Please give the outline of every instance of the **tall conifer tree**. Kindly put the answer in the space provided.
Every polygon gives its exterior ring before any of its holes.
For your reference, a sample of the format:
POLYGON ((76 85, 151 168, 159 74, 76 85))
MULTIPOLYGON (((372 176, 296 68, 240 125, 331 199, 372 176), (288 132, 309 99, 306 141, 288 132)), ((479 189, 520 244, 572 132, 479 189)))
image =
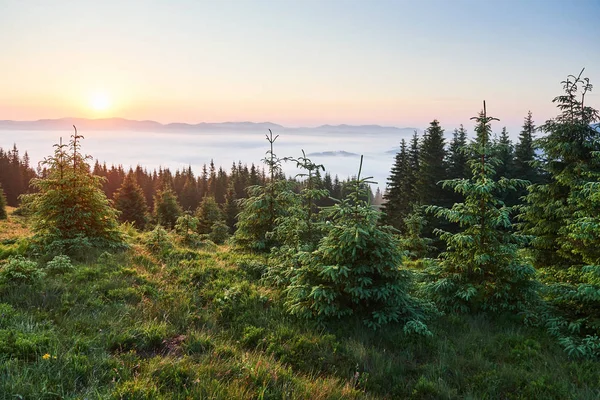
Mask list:
POLYGON ((581 256, 563 248, 569 242, 567 228, 570 220, 579 210, 577 198, 587 180, 586 173, 600 170, 600 161, 592 154, 600 149, 598 138, 600 134, 590 125, 599 120, 598 111, 585 104, 585 95, 593 88, 586 78, 581 78, 582 71, 579 76, 570 76, 562 82, 565 94, 553 99, 561 113, 553 119, 547 121, 541 128, 547 135, 537 140, 544 153, 545 161, 541 166, 549 179, 548 183, 530 186, 522 216, 524 232, 535 237, 532 243, 537 266, 543 268, 565 269, 575 266, 583 266, 581 256))
POLYGON ((445 162, 446 157, 444 131, 439 124, 439 121, 435 120, 430 123, 429 128, 425 130, 421 143, 419 151, 419 165, 417 181, 417 199, 423 204, 440 204, 446 196, 446 190, 436 183, 446 178, 447 170, 445 162))
MULTIPOLYGON (((531 111, 529 111, 519 136, 519 140, 515 147, 514 170, 514 175, 516 178, 528 180, 533 184, 541 183, 542 178, 538 167, 535 165, 536 161, 536 147, 534 141, 534 134, 536 130, 531 111)), ((521 197, 527 193, 526 189, 519 192, 519 197, 521 197)))
POLYGON ((143 191, 137 182, 133 171, 130 171, 120 187, 115 194, 114 199, 115 208, 121 212, 119 219, 123 222, 133 222, 137 228, 142 229, 146 226, 148 208, 143 191))
POLYGON ((176 194, 170 186, 164 186, 162 189, 158 190, 154 197, 154 216, 159 224, 169 229, 174 228, 178 218, 182 214, 182 210, 177 198, 176 194))
POLYGON ((382 216, 384 224, 392 226, 402 231, 404 226, 403 220, 409 212, 412 192, 410 187, 409 174, 411 174, 406 141, 403 139, 401 142, 400 151, 396 154, 395 161, 390 173, 387 184, 386 192, 384 196, 385 202, 382 207, 383 212, 382 216))
POLYGON ((474 158, 469 161, 472 172, 471 179, 456 179, 444 181, 444 186, 454 189, 465 197, 465 202, 454 204, 452 208, 433 206, 428 207, 428 212, 433 212, 437 216, 460 225, 459 233, 442 232, 440 237, 446 243, 447 249, 440 264, 430 269, 431 281, 425 289, 444 309, 463 312, 492 311, 521 311, 526 308, 528 301, 535 299, 536 294, 535 271, 533 267, 519 259, 517 251, 525 240, 511 231, 510 207, 505 206, 498 196, 505 192, 528 183, 524 181, 504 178, 494 180, 495 168, 500 162, 493 156, 493 150, 490 144, 490 123, 494 118, 487 116, 484 102, 484 109, 476 119, 477 123, 476 132, 478 136, 470 148, 474 158))
POLYGON ((0 184, 0 220, 4 220, 8 218, 8 215, 6 209, 6 198, 2 187, 0 184))
POLYGON ((470 174, 470 170, 468 166, 469 155, 467 153, 467 133, 462 124, 459 129, 455 129, 453 133, 453 138, 450 143, 448 153, 447 163, 448 167, 448 179, 463 178, 468 178, 470 174))

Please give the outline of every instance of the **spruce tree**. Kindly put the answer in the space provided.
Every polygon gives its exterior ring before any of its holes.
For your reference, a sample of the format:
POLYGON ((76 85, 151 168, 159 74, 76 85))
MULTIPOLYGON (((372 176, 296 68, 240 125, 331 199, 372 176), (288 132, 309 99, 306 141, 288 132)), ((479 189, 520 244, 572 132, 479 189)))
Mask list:
MULTIPOLYGON (((529 111, 519 136, 519 140, 515 147, 514 162, 514 166, 513 173, 515 178, 527 180, 534 184, 542 183, 543 178, 537 165, 536 146, 534 140, 534 134, 536 130, 531 111, 529 111)), ((517 192, 516 197, 520 203, 522 198, 528 193, 528 188, 522 188, 517 192)))
POLYGON ((574 215, 580 211, 576 199, 587 181, 586 173, 600 170, 600 161, 592 154, 600 149, 597 139, 600 133, 591 126, 599 119, 598 111, 585 104, 585 96, 592 88, 587 78, 581 78, 583 71, 577 76, 570 75, 562 84, 565 94, 553 99, 561 113, 553 119, 547 121, 540 129, 548 135, 537 140, 545 159, 541 166, 549 182, 530 186, 525 205, 520 216, 523 222, 522 228, 525 233, 534 236, 532 244, 537 268, 564 270, 574 266, 581 267, 583 263, 582 256, 563 247, 569 243, 567 226, 574 215))
POLYGON ((428 204, 447 205, 448 192, 437 183, 446 179, 447 169, 445 161, 446 157, 444 131, 439 124, 439 121, 435 120, 430 123, 429 128, 425 130, 421 143, 419 151, 419 165, 417 181, 417 200, 422 204, 428 204))
POLYGON ((417 185, 417 175, 420 169, 420 142, 417 130, 415 130, 412 138, 410 144, 408 151, 409 167, 409 172, 407 175, 407 179, 410 196, 413 202, 417 200, 416 195, 418 190, 417 185))
MULTIPOLYGON (((514 176, 514 147, 506 128, 504 126, 498 139, 494 144, 494 155, 498 160, 498 164, 496 168, 495 180, 502 178, 500 177, 513 178, 514 176)), ((522 186, 520 190, 504 192, 500 197, 501 199, 506 205, 511 206, 518 204, 519 200, 519 191, 527 188, 522 186)))
POLYGON ((225 203, 225 199, 228 183, 228 179, 227 175, 224 170, 220 167, 218 171, 216 180, 215 185, 215 191, 214 196, 217 203, 221 205, 225 203))
MULTIPOLYGON (((240 211, 238 218, 237 228, 233 240, 236 245, 247 250, 268 251, 273 247, 279 244, 272 233, 275 227, 275 220, 287 214, 288 205, 288 198, 286 194, 290 189, 290 183, 285 179, 280 179, 281 171, 281 161, 273 151, 274 144, 279 135, 274 137, 270 129, 266 138, 270 146, 263 161, 268 166, 270 178, 264 186, 256 185, 248 187, 248 197, 239 200, 240 211)), ((250 183, 255 180, 251 172, 250 183)))
POLYGON ((46 158, 42 163, 48 168, 47 177, 32 179, 32 185, 38 192, 23 196, 26 207, 32 212, 32 228, 35 233, 34 240, 42 253, 66 253, 77 255, 91 247, 102 248, 118 248, 122 246, 122 239, 118 230, 117 213, 111 206, 102 188, 102 178, 91 174, 88 161, 91 157, 81 154, 81 141, 83 137, 76 132, 71 137, 70 145, 56 144, 54 155, 46 158))
POLYGON ((403 322, 405 332, 414 332, 427 335, 431 334, 422 321, 427 317, 422 304, 409 295, 410 279, 408 272, 399 270, 403 255, 399 247, 398 238, 388 228, 377 225, 381 215, 365 200, 368 178, 360 178, 360 168, 357 177, 348 183, 350 190, 348 197, 327 210, 330 222, 326 235, 319 243, 315 251, 303 253, 299 259, 300 265, 294 272, 286 292, 288 297, 286 303, 291 313, 308 318, 339 318, 357 314, 365 324, 375 329, 390 322, 403 322))
POLYGON ((188 211, 196 209, 199 203, 200 199, 199 193, 196 180, 190 167, 187 171, 185 174, 184 182, 182 188, 180 197, 181 201, 182 208, 188 211))
MULTIPOLYGON (((470 170, 468 166, 469 155, 467 153, 467 133, 462 124, 459 129, 455 129, 453 133, 453 138, 450 143, 448 151, 447 166, 448 164, 448 174, 447 172, 448 179, 462 178, 468 178, 470 174, 470 170)), ((457 198, 452 195, 453 200, 457 198)))
POLYGON ((135 176, 131 170, 115 194, 114 199, 114 203, 117 210, 121 213, 119 217, 120 221, 125 222, 133 222, 137 228, 142 229, 144 228, 147 222, 147 218, 148 208, 143 191, 137 182, 135 176))
POLYGON ((277 255, 286 259, 285 252, 293 258, 301 251, 312 251, 323 236, 323 230, 317 205, 320 199, 329 196, 329 192, 322 188, 319 171, 324 169, 323 165, 315 163, 306 156, 303 149, 301 158, 288 158, 284 160, 295 162, 297 167, 301 172, 295 177, 304 179, 299 193, 289 190, 279 194, 280 198, 285 198, 288 205, 287 213, 277 218, 274 233, 281 245, 277 255))
POLYGON ((223 214, 219 206, 215 200, 214 196, 205 196, 202 201, 196 210, 195 215, 198 220, 198 233, 203 234, 208 234, 211 232, 212 228, 215 223, 224 219, 223 214))
POLYGON ((428 222, 425 217, 423 207, 415 205, 411 214, 404 219, 404 223, 406 226, 406 233, 402 235, 400 242, 401 248, 407 252, 407 255, 410 259, 415 260, 421 259, 426 257, 435 250, 433 243, 433 239, 422 236, 424 229, 428 222))
POLYGON ((514 147, 506 129, 506 127, 503 127, 499 138, 496 144, 496 157, 498 158, 499 164, 496 170, 496 178, 506 177, 507 178, 512 178, 514 173, 514 166, 513 162, 514 158, 514 147))
POLYGON ((4 220, 8 218, 8 215, 6 209, 6 198, 2 187, 0 184, 0 220, 4 220))
POLYGON ((223 212, 225 217, 225 222, 229 229, 229 233, 235 233, 235 226, 237 222, 237 216, 239 212, 236 196, 236 191, 234 185, 230 184, 227 191, 223 212))
POLYGON ((382 220, 385 225, 389 225, 399 230, 404 230, 404 225, 403 220, 408 214, 410 210, 411 196, 412 193, 410 185, 411 184, 409 174, 411 174, 406 142, 403 138, 401 142, 400 151, 396 154, 394 164, 392 167, 387 183, 386 193, 383 197, 385 201, 382 207, 382 220))
POLYGON ((597 192, 600 187, 600 131, 593 125, 600 120, 599 111, 585 104, 586 95, 593 89, 587 78, 582 78, 583 70, 578 76, 570 75, 563 83, 564 94, 553 99, 560 111, 558 116, 546 122, 540 129, 548 134, 537 141, 546 159, 540 164, 549 181, 531 186, 522 215, 524 232, 535 236, 533 243, 533 255, 537 266, 544 271, 544 277, 548 286, 547 299, 553 310, 553 315, 548 321, 549 330, 558 337, 568 352, 575 355, 600 356, 600 303, 598 295, 600 291, 600 251, 600 197, 597 192))
POLYGON ((515 177, 533 182, 531 184, 539 183, 539 173, 534 165, 536 158, 534 139, 534 133, 536 129, 532 116, 531 110, 529 111, 519 136, 519 140, 515 148, 514 171, 515 177))
MULTIPOLYGON (((600 170, 586 172, 589 182, 584 184, 582 189, 572 201, 576 201, 578 210, 573 216, 565 230, 569 241, 562 247, 566 251, 570 251, 581 257, 584 265, 580 268, 571 268, 558 285, 551 285, 552 298, 550 299, 556 315, 549 323, 550 331, 559 337, 561 343, 570 354, 585 356, 600 356, 600 288, 600 170)), ((600 158, 600 152, 596 152, 597 157, 600 158)))
POLYGON ((208 181, 209 177, 207 168, 206 164, 203 164, 202 173, 200 177, 198 179, 198 187, 199 195, 200 199, 201 199, 208 194, 208 181))
POLYGON ((511 208, 504 205, 498 196, 509 190, 513 190, 528 183, 521 180, 502 178, 495 180, 495 168, 500 162, 493 156, 493 149, 490 142, 490 122, 496 118, 487 116, 484 101, 484 109, 479 116, 475 117, 477 138, 471 146, 473 157, 469 162, 473 176, 468 179, 455 179, 444 181, 443 185, 462 194, 465 199, 463 203, 455 203, 452 208, 429 206, 426 210, 450 222, 459 224, 461 230, 457 233, 438 231, 447 248, 440 263, 429 270, 431 280, 424 288, 442 308, 451 311, 465 312, 490 311, 494 312, 505 311, 519 312, 526 309, 528 302, 536 298, 536 290, 535 271, 533 267, 519 258, 517 252, 525 242, 524 238, 512 233, 510 217, 511 208))
POLYGON ((198 234, 196 232, 198 228, 199 221, 197 217, 192 216, 190 212, 186 211, 181 214, 177 219, 175 227, 176 232, 180 235, 184 244, 189 246, 195 244, 199 242, 198 234))
POLYGON ((154 216, 158 224, 163 226, 169 229, 173 229, 179 217, 182 213, 182 209, 178 202, 177 195, 170 186, 166 185, 162 189, 158 190, 154 197, 154 216))

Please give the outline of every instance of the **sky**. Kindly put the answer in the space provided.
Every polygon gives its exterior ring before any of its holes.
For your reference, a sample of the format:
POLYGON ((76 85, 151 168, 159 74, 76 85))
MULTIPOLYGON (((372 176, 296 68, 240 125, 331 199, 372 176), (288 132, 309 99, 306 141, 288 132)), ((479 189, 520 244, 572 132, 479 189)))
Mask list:
MULTIPOLYGON (((600 84, 600 0, 502 0, 394 0, 306 0, 170 1, 0 0, 0 119, 21 120, 69 117, 119 117, 166 122, 270 121, 288 126, 314 126, 324 124, 374 124, 424 128, 434 118, 447 128, 469 123, 469 118, 477 114, 485 98, 489 114, 501 119, 501 124, 518 129, 529 109, 538 123, 557 114, 551 100, 562 92, 560 82, 569 74, 577 74, 584 66, 592 83, 600 84)), ((600 109, 600 92, 587 97, 593 106, 600 109)))

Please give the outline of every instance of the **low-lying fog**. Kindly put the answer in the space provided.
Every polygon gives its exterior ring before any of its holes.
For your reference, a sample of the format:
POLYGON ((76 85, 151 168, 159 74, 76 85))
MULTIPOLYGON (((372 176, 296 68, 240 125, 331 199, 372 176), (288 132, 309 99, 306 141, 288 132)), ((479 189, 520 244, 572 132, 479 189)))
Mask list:
MULTIPOLYGON (((126 167, 140 165, 151 170, 160 166, 175 169, 191 166, 196 175, 200 174, 203 163, 209 164, 212 159, 217 167, 222 166, 228 173, 233 162, 261 165, 269 145, 262 130, 228 131, 181 132, 99 131, 79 132, 86 138, 82 143, 83 152, 107 164, 120 164, 126 167)), ((316 162, 324 165, 326 170, 333 176, 337 175, 342 179, 356 174, 359 166, 360 154, 364 155, 363 176, 372 176, 383 191, 397 149, 402 138, 410 139, 413 130, 404 129, 393 132, 340 132, 290 129, 279 133, 274 149, 278 157, 300 157, 302 148, 316 162)), ((53 153, 53 146, 62 135, 64 143, 69 141, 72 132, 46 131, 14 131, 0 130, 0 148, 10 149, 15 142, 22 155, 27 151, 35 168, 39 160, 53 153)), ((294 163, 289 162, 284 165, 284 170, 288 176, 297 173, 294 163)))

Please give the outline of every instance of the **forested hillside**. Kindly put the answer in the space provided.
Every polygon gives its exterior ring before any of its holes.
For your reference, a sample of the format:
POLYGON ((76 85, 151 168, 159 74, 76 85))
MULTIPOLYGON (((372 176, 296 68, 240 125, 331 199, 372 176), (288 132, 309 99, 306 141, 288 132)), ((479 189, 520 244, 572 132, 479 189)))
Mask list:
POLYGON ((474 112, 475 132, 457 128, 448 142, 441 123, 435 118, 423 134, 400 142, 380 208, 375 206, 371 178, 362 175, 362 156, 356 175, 340 181, 299 149, 297 154, 277 154, 277 133, 268 131, 263 166, 234 164, 228 172, 210 162, 197 177, 190 167, 180 171, 110 168, 85 154, 85 138, 75 127, 68 143, 60 142, 35 170, 16 148, 0 151, 0 398, 112 398, 116 399, 229 398, 402 398, 595 399, 600 397, 600 122, 599 112, 587 103, 592 86, 582 73, 562 81, 563 93, 554 99, 557 116, 536 126, 532 113, 525 116, 517 144, 512 142, 490 102, 474 112), (302 172, 293 178, 282 174, 282 163, 292 163, 302 172))

